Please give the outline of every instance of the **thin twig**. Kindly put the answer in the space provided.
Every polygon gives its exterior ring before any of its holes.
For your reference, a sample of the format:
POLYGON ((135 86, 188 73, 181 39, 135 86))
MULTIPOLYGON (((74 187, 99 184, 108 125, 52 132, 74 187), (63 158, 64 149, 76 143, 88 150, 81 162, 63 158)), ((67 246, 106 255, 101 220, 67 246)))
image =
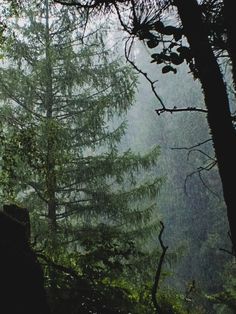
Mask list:
POLYGON ((195 171, 192 172, 186 176, 184 183, 184 191, 187 196, 188 196, 187 189, 187 183, 188 179, 190 179, 193 175, 198 174, 198 176, 204 187, 213 195, 220 201, 221 200, 220 196, 216 193, 207 185, 202 176, 202 172, 204 171, 208 171, 212 169, 217 163, 216 160, 212 160, 214 161, 210 163, 204 167, 200 167, 195 171))
POLYGON ((128 50, 128 43, 130 39, 130 38, 126 41, 125 46, 125 55, 127 60, 133 67, 137 72, 144 76, 149 83, 150 83, 151 87, 152 90, 155 96, 158 100, 160 103, 162 107, 162 110, 166 110, 166 108, 161 98, 157 93, 155 89, 155 82, 154 82, 149 78, 148 74, 144 72, 139 68, 137 66, 129 57, 129 53, 126 52, 129 51, 130 51, 130 46, 128 50))
POLYGON ((190 150, 192 149, 200 146, 211 141, 212 141, 211 137, 210 139, 208 139, 192 146, 188 147, 173 147, 169 149, 176 150, 190 150))

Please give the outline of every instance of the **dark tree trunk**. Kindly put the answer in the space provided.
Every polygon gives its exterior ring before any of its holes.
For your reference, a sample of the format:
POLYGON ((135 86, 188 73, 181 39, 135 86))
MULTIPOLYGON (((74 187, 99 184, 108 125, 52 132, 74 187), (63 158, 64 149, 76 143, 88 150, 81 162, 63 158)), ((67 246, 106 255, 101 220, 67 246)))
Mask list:
POLYGON ((236 177, 236 151, 235 147, 236 141, 236 133, 232 123, 227 92, 223 77, 218 64, 208 40, 207 32, 203 24, 200 8, 196 0, 173 0, 178 10, 179 15, 183 25, 184 31, 189 43, 195 60, 196 66, 202 86, 205 98, 205 102, 208 112, 208 122, 211 133, 221 179, 223 188, 224 198, 226 205, 231 237, 234 253, 236 252, 236 194, 234 182, 236 177))

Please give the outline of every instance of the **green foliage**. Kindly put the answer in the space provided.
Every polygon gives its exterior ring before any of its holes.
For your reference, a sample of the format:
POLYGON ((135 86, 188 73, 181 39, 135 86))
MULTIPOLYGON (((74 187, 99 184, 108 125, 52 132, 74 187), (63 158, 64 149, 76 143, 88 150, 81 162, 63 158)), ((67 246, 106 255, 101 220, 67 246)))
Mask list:
POLYGON ((188 313, 186 309, 185 310, 184 297, 171 290, 167 289, 163 289, 160 294, 158 299, 159 305, 163 310, 163 313, 166 314, 170 313, 177 314, 186 314, 188 313))
MULTIPOLYGON (((1 202, 14 201, 20 203, 31 210, 33 234, 36 240, 36 249, 44 252, 42 257, 50 299, 54 300, 52 305, 55 313, 73 313, 80 311, 87 313, 105 304, 105 308, 100 313, 147 313, 147 306, 142 310, 134 296, 137 292, 133 292, 138 268, 133 269, 132 262, 138 265, 143 255, 142 248, 144 241, 149 241, 151 235, 157 233, 156 211, 156 198, 163 180, 151 174, 151 168, 156 165, 159 149, 155 147, 145 155, 135 154, 129 150, 122 153, 117 149, 121 139, 125 132, 126 124, 122 121, 134 100, 136 78, 131 70, 120 58, 116 57, 116 51, 107 47, 109 41, 105 42, 102 32, 90 28, 90 34, 84 34, 81 27, 85 21, 76 22, 74 9, 69 9, 47 2, 34 1, 25 5, 12 27, 3 52, 6 58, 0 70, 0 96, 2 100, 0 114, 2 118, 1 133, 1 202), (135 307, 139 310, 129 310, 135 307)), ((139 284, 143 285, 143 277, 139 276, 139 284)), ((146 269, 152 264, 147 262, 146 269)), ((150 254, 150 262, 154 255, 150 254)))
POLYGON ((223 279, 225 280, 222 291, 219 292, 212 295, 207 296, 208 300, 214 304, 214 308, 217 314, 218 313, 222 313, 231 314, 235 313, 236 309, 236 271, 235 262, 231 262, 226 268, 223 279))

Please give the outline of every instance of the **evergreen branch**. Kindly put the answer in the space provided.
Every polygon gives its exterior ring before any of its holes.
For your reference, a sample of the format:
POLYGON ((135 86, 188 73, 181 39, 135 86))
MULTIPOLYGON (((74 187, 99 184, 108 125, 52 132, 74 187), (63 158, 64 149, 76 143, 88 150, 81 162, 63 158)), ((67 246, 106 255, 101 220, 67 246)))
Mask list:
POLYGON ((21 123, 23 122, 18 120, 20 119, 17 119, 12 113, 11 117, 9 114, 6 114, 1 112, 0 115, 0 117, 6 121, 7 122, 9 122, 16 127, 19 128, 19 129, 24 127, 24 123, 21 123))
MULTIPOLYGON (((91 139, 87 140, 82 140, 81 142, 81 146, 91 146, 95 145, 100 144, 103 142, 104 142, 109 139, 111 141, 115 139, 120 138, 124 133, 124 127, 125 123, 123 122, 122 124, 113 131, 111 132, 104 132, 98 136, 96 137, 93 132, 91 135, 91 139)), ((77 138, 79 133, 80 135, 84 132, 82 131, 87 131, 88 133, 88 129, 90 122, 89 122, 82 128, 78 128, 73 130, 75 133, 75 135, 71 138, 72 140, 77 138)))
POLYGON ((34 189, 39 198, 45 202, 46 203, 48 203, 48 200, 43 196, 41 192, 37 187, 36 185, 38 185, 34 182, 28 182, 28 185, 34 189))
POLYGON ((120 192, 118 191, 117 195, 118 199, 120 197, 127 199, 127 201, 143 200, 144 196, 148 196, 150 198, 154 198, 158 193, 161 186, 163 182, 163 179, 161 178, 155 178, 155 179, 151 181, 151 180, 145 182, 134 188, 129 190, 130 191, 120 192))
MULTIPOLYGON (((87 199, 74 200, 72 201, 73 200, 69 201, 61 202, 57 202, 58 207, 59 206, 63 206, 75 204, 79 204, 79 203, 92 201, 94 199, 89 198, 87 199)), ((73 191, 75 191, 74 189, 73 191)))
POLYGON ((15 102, 28 112, 32 114, 34 116, 41 120, 43 117, 43 116, 35 112, 29 108, 18 98, 12 94, 12 90, 10 90, 1 80, 1 85, 4 89, 7 94, 8 94, 9 98, 15 102))
MULTIPOLYGON (((140 169, 146 170, 155 165, 157 161, 156 159, 159 154, 159 148, 157 147, 144 156, 132 154, 129 150, 120 156, 116 153, 112 152, 109 154, 97 156, 87 156, 87 162, 86 173, 81 171, 79 167, 77 170, 73 169, 68 169, 64 171, 65 174, 76 177, 74 183, 74 184, 83 182, 83 180, 95 179, 95 177, 112 177, 116 178, 116 182, 121 182, 127 181, 127 177, 123 177, 128 171, 129 177, 128 179, 132 181, 134 175, 140 171, 140 169)), ((81 162, 78 158, 78 166, 81 162)))
POLYGON ((66 218, 71 216, 74 214, 79 212, 79 213, 82 218, 83 214, 85 216, 89 216, 90 213, 93 212, 93 217, 95 217, 94 214, 95 214, 95 210, 98 210, 98 206, 96 206, 96 209, 94 205, 80 205, 77 203, 78 204, 73 204, 73 202, 70 202, 72 203, 67 205, 67 210, 61 213, 57 213, 56 216, 56 218, 57 220, 66 218))
POLYGON ((126 230, 125 232, 127 235, 128 236, 132 238, 141 239, 146 238, 151 236, 152 238, 155 234, 156 235, 159 226, 156 219, 154 222, 152 218, 152 222, 150 222, 144 226, 139 226, 141 225, 134 226, 131 228, 132 226, 128 225, 128 229, 126 224, 125 226, 125 223, 119 224, 117 224, 117 226, 125 229, 126 230))
MULTIPOLYGON (((156 208, 156 203, 155 203, 145 208, 144 209, 144 205, 142 205, 142 209, 138 208, 127 213, 126 214, 127 208, 126 208, 124 212, 121 212, 121 217, 118 219, 125 222, 121 224, 119 224, 119 227, 124 226, 122 227, 128 226, 132 228, 133 227, 138 226, 138 229, 142 227, 146 227, 146 226, 150 227, 149 224, 149 223, 153 217, 153 213, 156 208)), ((115 217, 112 217, 112 219, 115 219, 115 217)), ((116 212, 115 215, 117 216, 116 212)))
POLYGON ((51 259, 49 258, 45 255, 41 253, 38 253, 36 252, 37 257, 43 260, 47 263, 47 265, 56 269, 60 271, 68 274, 72 276, 73 277, 78 278, 78 275, 76 271, 71 268, 60 265, 56 263, 51 259))

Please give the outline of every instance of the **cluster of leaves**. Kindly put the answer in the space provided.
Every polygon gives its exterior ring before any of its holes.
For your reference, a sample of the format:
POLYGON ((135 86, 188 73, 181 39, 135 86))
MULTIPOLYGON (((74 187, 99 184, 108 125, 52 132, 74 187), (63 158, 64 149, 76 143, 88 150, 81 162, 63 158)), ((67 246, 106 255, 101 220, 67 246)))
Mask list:
POLYGON ((157 20, 152 23, 149 22, 145 25, 140 26, 139 30, 137 31, 133 28, 133 33, 141 40, 145 42, 148 48, 152 49, 162 47, 160 53, 154 53, 151 55, 152 59, 151 63, 160 64, 165 64, 162 68, 162 73, 167 73, 171 71, 176 74, 177 70, 173 65, 176 66, 182 64, 185 60, 188 64, 193 66, 193 60, 190 48, 182 44, 183 28, 169 25, 165 25, 161 20, 157 20), (164 38, 167 36, 167 39, 164 38))

